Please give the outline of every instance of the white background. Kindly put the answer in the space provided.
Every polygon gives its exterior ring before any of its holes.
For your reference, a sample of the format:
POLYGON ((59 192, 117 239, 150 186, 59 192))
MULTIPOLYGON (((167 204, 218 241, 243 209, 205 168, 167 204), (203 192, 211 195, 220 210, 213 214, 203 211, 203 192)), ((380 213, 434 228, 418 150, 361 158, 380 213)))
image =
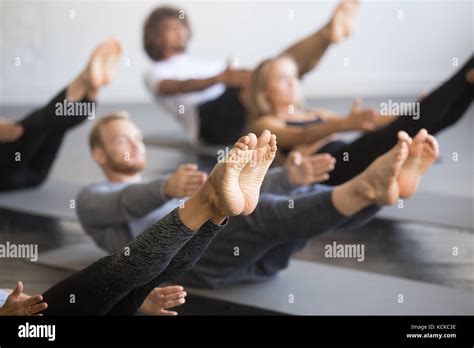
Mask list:
MULTIPOLYGON (((142 48, 142 26, 147 14, 158 4, 172 4, 184 8, 190 19, 194 34, 189 50, 194 56, 214 58, 237 56, 243 66, 253 67, 261 59, 276 54, 293 41, 318 29, 328 18, 336 3, 325 1, 297 2, 254 1, 250 2, 207 2, 189 1, 185 2, 129 1, 20 1, 0 0, 0 104, 29 104, 42 103, 77 74, 83 66, 93 47, 100 41, 111 36, 121 39, 124 49, 124 61, 115 81, 102 92, 104 102, 141 102, 151 100, 143 85, 143 73, 150 63, 142 48), (16 57, 21 58, 21 67, 14 67, 16 57), (125 68, 125 58, 131 63, 125 68), (76 18, 71 18, 72 10, 76 18)), ((454 71, 453 62, 465 60, 473 50, 473 0, 460 1, 363 1, 356 19, 354 35, 347 41, 330 49, 319 67, 305 78, 304 84, 307 97, 358 96, 401 96, 417 94, 435 85, 454 71), (344 67, 344 57, 348 57, 349 67, 344 67)))

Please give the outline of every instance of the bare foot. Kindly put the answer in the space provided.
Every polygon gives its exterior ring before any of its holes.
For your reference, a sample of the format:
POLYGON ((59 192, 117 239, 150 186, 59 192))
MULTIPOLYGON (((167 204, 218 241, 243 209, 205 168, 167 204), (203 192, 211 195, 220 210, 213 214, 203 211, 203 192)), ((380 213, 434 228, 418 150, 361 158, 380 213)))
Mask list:
POLYGON ((206 182, 211 184, 212 189, 208 192, 212 207, 217 214, 221 216, 232 216, 242 214, 250 214, 255 208, 258 202, 260 187, 267 171, 276 154, 276 137, 266 129, 257 140, 255 134, 251 133, 240 138, 226 157, 215 166, 206 182))
POLYGON ((91 89, 97 89, 110 83, 116 72, 120 60, 121 50, 120 42, 110 39, 105 41, 96 48, 92 54, 86 67, 82 74, 81 73, 83 79, 91 89))
POLYGON ((332 17, 327 26, 328 30, 329 38, 332 43, 338 43, 345 38, 349 36, 352 31, 353 23, 353 19, 359 4, 358 0, 344 0, 339 3, 334 12, 332 17))
POLYGON ((91 99, 95 99, 101 87, 110 83, 116 72, 120 59, 121 51, 121 47, 119 42, 113 39, 109 39, 100 44, 93 52, 85 68, 81 73, 67 88, 67 99, 70 101, 78 101, 86 96, 91 99))
POLYGON ((398 142, 390 151, 379 157, 362 173, 357 177, 358 183, 359 194, 364 195, 364 197, 374 204, 381 205, 391 205, 396 203, 399 197, 399 185, 397 181, 405 161, 408 155, 408 149, 411 139, 406 132, 402 131, 398 133, 398 142))
POLYGON ((439 154, 438 144, 436 140, 433 136, 429 135, 426 129, 421 129, 418 133, 413 139, 413 140, 409 147, 408 156, 404 164, 403 165, 398 178, 398 182, 400 197, 405 198, 409 197, 415 193, 422 176, 426 170, 430 167, 437 158, 439 154))
MULTIPOLYGON (((276 155, 277 145, 276 136, 267 130, 264 130, 258 139, 253 155, 249 163, 245 166, 240 175, 239 180, 239 185, 245 199, 245 205, 242 214, 245 215, 251 214, 255 208, 258 202, 260 190, 263 180, 268 170, 276 155)), ((252 143, 255 139, 251 139, 252 143)))

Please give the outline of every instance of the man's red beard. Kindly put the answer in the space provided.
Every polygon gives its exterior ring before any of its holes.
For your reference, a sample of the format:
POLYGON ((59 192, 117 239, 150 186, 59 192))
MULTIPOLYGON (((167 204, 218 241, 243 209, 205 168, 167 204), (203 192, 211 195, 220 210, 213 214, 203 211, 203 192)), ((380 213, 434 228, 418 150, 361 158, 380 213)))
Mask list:
POLYGON ((108 167, 113 171, 118 173, 130 175, 135 174, 142 171, 145 166, 146 162, 145 160, 141 162, 136 162, 132 164, 127 162, 117 162, 111 161, 108 163, 108 167))

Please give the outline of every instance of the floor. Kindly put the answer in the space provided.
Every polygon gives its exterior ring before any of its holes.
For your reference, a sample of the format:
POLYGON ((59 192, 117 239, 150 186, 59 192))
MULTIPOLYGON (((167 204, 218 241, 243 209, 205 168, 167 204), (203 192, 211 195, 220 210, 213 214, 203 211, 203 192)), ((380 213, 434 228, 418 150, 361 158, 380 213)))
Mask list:
MULTIPOLYGON (((419 219, 400 220, 404 212, 392 219, 380 218, 354 231, 337 231, 314 238, 305 249, 294 256, 306 260, 401 277, 458 288, 474 290, 474 226, 471 222, 473 214, 469 214, 459 226, 451 224, 430 223, 430 211, 441 205, 446 215, 467 207, 473 213, 474 185, 473 142, 471 134, 474 129, 473 107, 458 125, 440 135, 441 160, 421 183, 420 198, 425 194, 435 195, 439 201, 428 199, 424 201, 424 216, 419 219), (324 246, 333 243, 356 243, 365 245, 366 256, 364 262, 348 259, 329 259, 324 256, 324 246), (451 159, 453 151, 461 154, 455 171, 451 159), (455 247, 460 251, 457 255, 452 255, 455 247), (461 207, 455 206, 456 202, 463 202, 461 207)), ((0 244, 8 241, 16 243, 37 243, 42 251, 83 241, 85 237, 77 222, 68 220, 60 221, 46 217, 17 212, 0 208, 0 244)), ((65 179, 70 182, 82 184, 102 180, 102 175, 89 158, 88 149, 85 139, 92 123, 88 123, 68 136, 56 164, 51 173, 50 180, 65 179)), ((0 259, 0 287, 13 287, 17 280, 23 280, 28 293, 39 293, 71 273, 60 268, 45 267, 32 262, 16 259, 0 259)), ((161 111, 153 105, 101 105, 98 112, 102 114, 115 110, 129 110, 140 127, 146 130, 144 134, 165 134, 163 127, 167 129, 166 134, 179 134, 180 127, 167 117, 156 119, 161 111)), ((202 168, 210 168, 212 160, 200 158, 191 153, 183 153, 175 149, 148 147, 149 163, 145 176, 152 176, 167 172, 184 162, 197 161, 202 168)), ((191 296, 182 308, 182 314, 276 314, 271 312, 191 296)), ((350 100, 321 100, 318 105, 341 112, 349 107, 350 100)), ((0 113, 16 120, 32 108, 26 107, 0 107, 0 113)), ((376 105, 377 99, 366 101, 376 105)))

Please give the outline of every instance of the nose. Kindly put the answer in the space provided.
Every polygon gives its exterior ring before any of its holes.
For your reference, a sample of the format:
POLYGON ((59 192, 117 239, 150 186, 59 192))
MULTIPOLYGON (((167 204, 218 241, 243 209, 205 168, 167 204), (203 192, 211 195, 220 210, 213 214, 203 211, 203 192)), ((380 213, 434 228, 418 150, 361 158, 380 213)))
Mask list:
POLYGON ((129 143, 130 145, 133 150, 137 150, 139 148, 140 144, 140 140, 136 139, 129 139, 129 143))

